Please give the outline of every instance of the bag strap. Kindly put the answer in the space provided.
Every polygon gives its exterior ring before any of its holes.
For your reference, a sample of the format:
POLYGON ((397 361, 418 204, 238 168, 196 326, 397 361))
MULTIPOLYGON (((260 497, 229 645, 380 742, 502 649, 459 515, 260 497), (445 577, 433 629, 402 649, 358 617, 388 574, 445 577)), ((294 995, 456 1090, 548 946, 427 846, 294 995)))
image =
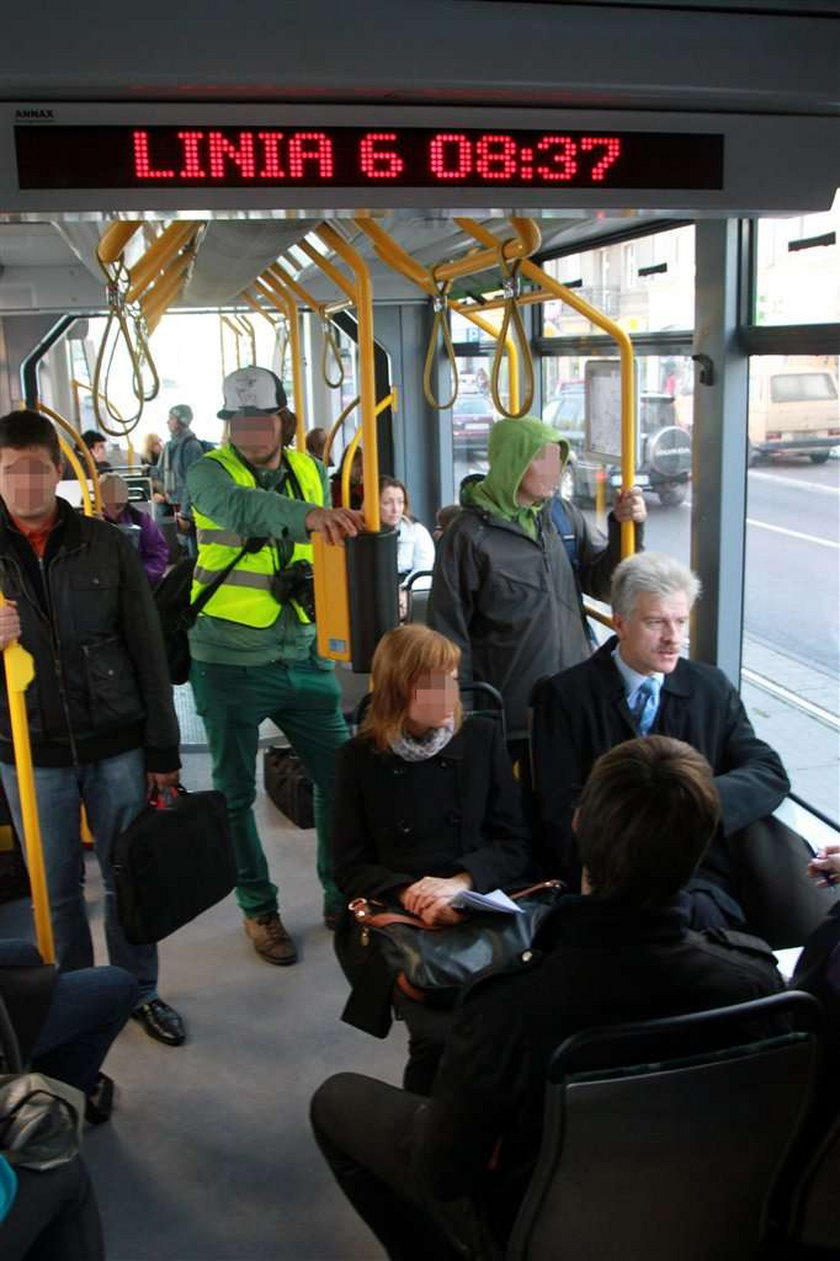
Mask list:
MULTIPOLYGON (((395 924, 403 924, 427 931, 441 931, 453 925, 429 925, 417 917, 410 914, 391 910, 383 903, 359 897, 354 899, 348 904, 348 908, 359 924, 380 928, 395 924)), ((543 881, 508 895, 515 901, 546 890, 563 890, 563 882, 555 879, 543 881)))
POLYGON ((16 1074, 24 1072, 24 1066, 17 1038, 4 1002, 0 997, 0 1049, 6 1072, 16 1074))
POLYGON ((210 599, 247 552, 253 550, 253 544, 258 540, 262 546, 263 540, 248 539, 241 550, 228 565, 215 576, 212 580, 201 592, 194 601, 189 604, 185 617, 186 626, 190 627, 194 625, 198 617, 210 599))

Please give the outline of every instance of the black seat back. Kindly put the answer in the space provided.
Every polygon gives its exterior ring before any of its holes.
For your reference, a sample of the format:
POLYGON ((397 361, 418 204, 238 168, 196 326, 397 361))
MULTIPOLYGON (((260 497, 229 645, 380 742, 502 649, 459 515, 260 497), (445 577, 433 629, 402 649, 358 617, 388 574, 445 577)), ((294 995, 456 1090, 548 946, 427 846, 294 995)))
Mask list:
POLYGON ((539 1161, 511 1237, 507 1261, 707 1261, 756 1257, 765 1228, 764 1211, 781 1161, 798 1130, 810 1101, 819 1063, 819 1006, 807 995, 790 993, 697 1015, 591 1031, 565 1041, 552 1062, 547 1093, 545 1127, 539 1161), (799 1030, 726 1049, 726 1040, 741 1037, 744 1030, 782 1027, 793 1018, 799 1030))

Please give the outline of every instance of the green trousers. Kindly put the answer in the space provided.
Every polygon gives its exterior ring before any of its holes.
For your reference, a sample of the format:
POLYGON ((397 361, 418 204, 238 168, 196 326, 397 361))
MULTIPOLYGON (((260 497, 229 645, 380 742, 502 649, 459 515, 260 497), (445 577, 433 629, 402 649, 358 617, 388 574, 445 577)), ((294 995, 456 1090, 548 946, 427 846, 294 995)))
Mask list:
POLYGON ((226 796, 238 871, 236 897, 244 916, 253 919, 277 910, 277 888, 269 878, 268 867, 253 815, 259 724, 267 718, 279 726, 295 750, 314 784, 314 808, 317 836, 317 871, 324 893, 324 912, 338 912, 344 903, 332 877, 331 837, 337 751, 349 735, 340 709, 340 687, 332 670, 324 670, 309 662, 287 664, 276 662, 261 666, 240 666, 193 661, 190 676, 197 709, 206 727, 212 760, 213 785, 226 796))

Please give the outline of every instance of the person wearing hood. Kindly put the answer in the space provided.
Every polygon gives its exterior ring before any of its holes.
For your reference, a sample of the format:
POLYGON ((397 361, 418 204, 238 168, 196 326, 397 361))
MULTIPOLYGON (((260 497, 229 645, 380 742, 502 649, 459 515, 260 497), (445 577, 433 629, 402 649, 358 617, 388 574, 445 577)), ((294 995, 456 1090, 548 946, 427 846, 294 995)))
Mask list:
POLYGON ((641 550, 646 508, 639 488, 618 492, 608 523, 608 539, 592 527, 571 503, 563 503, 574 537, 577 573, 550 516, 549 506, 570 446, 555 430, 532 417, 498 420, 489 439, 489 471, 485 477, 462 486, 462 510, 440 540, 429 605, 428 624, 455 642, 462 652, 461 682, 486 681, 503 695, 511 755, 518 760, 527 740, 527 710, 535 681, 586 659, 591 650, 582 607, 582 591, 598 599, 608 599, 610 575, 621 559, 620 522, 630 519, 636 523, 636 549, 641 550))

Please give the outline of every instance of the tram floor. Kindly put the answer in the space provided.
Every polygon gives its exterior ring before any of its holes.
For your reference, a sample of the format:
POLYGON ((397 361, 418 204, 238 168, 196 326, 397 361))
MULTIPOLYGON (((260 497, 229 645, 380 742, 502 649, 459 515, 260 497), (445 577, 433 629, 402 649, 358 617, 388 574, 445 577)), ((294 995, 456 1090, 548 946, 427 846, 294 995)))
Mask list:
MULTIPOLYGON (((274 880, 279 884, 283 919, 298 944, 300 959, 294 967, 273 967, 259 960, 245 938, 232 896, 165 941, 160 946, 160 992, 186 1019, 189 1041, 176 1050, 152 1041, 131 1021, 113 1046, 105 1067, 117 1082, 117 1100, 110 1123, 85 1132, 84 1149, 102 1213, 109 1261, 378 1261, 384 1255, 338 1190, 312 1139, 308 1119, 308 1102, 317 1085, 334 1071, 356 1070, 398 1083, 405 1057, 405 1035, 398 1025, 384 1043, 339 1022, 347 987, 333 954, 331 936, 322 924, 320 892, 315 875, 315 833, 292 827, 260 790, 256 815, 274 880)), ((99 960, 104 960, 101 887, 95 858, 86 856, 88 905, 99 960)), ((30 935, 28 905, 18 902, 0 908, 0 935, 30 935)), ((197 790, 210 783, 207 753, 183 754, 185 786, 197 790)))

